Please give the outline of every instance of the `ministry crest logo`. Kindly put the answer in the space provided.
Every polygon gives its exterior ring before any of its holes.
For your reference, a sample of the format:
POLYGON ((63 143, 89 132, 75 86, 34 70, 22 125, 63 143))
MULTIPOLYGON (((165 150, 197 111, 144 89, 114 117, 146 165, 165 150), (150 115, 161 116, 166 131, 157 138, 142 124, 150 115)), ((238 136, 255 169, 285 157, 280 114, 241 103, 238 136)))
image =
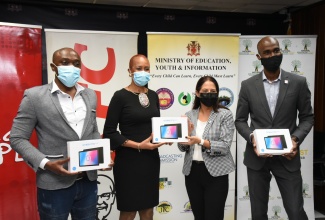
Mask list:
POLYGON ((194 41, 190 41, 192 42, 188 43, 187 47, 186 47, 188 52, 187 53, 188 56, 196 56, 200 55, 200 51, 201 47, 199 43, 200 42, 194 41))

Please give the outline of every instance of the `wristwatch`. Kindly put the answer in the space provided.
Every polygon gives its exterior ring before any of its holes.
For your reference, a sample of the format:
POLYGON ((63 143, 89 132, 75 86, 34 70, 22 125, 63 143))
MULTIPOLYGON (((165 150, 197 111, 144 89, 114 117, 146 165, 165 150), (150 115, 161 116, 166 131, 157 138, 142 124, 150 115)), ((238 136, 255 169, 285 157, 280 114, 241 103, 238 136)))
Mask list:
POLYGON ((203 146, 204 142, 204 139, 202 137, 201 140, 199 144, 201 146, 203 146))

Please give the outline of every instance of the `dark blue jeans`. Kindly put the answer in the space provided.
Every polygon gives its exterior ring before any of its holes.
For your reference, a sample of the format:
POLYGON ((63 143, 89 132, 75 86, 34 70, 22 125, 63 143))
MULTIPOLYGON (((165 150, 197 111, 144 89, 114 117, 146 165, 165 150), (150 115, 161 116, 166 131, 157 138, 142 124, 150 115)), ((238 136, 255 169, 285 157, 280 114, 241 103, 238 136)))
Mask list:
POLYGON ((97 181, 89 181, 88 178, 84 178, 76 181, 73 185, 69 187, 64 189, 54 190, 46 190, 38 188, 37 190, 38 202, 38 209, 41 220, 67 220, 70 212, 73 220, 92 220, 96 219, 97 192, 97 181))

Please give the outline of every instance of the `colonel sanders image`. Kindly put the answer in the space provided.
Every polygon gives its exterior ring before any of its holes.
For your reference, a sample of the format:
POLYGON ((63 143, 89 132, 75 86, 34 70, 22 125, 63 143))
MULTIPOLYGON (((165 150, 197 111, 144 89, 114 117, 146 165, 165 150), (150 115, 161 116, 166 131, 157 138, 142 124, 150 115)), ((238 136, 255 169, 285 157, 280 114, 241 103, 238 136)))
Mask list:
POLYGON ((98 190, 97 211, 97 220, 107 220, 110 213, 113 205, 115 202, 115 186, 113 181, 110 177, 105 175, 99 174, 98 177, 97 181, 98 185, 98 190))

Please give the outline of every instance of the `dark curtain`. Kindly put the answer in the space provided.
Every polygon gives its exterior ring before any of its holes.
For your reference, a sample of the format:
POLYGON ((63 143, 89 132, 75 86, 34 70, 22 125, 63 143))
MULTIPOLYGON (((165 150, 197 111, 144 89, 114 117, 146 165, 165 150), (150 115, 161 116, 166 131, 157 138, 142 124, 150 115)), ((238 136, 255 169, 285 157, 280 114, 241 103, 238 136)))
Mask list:
POLYGON ((315 74, 315 87, 314 110, 315 114, 314 137, 314 159, 325 159, 325 79, 324 75, 325 65, 324 61, 325 57, 325 27, 324 23, 325 17, 325 3, 323 0, 322 2, 300 10, 296 11, 292 13, 292 34, 297 35, 317 35, 316 63, 315 74))

